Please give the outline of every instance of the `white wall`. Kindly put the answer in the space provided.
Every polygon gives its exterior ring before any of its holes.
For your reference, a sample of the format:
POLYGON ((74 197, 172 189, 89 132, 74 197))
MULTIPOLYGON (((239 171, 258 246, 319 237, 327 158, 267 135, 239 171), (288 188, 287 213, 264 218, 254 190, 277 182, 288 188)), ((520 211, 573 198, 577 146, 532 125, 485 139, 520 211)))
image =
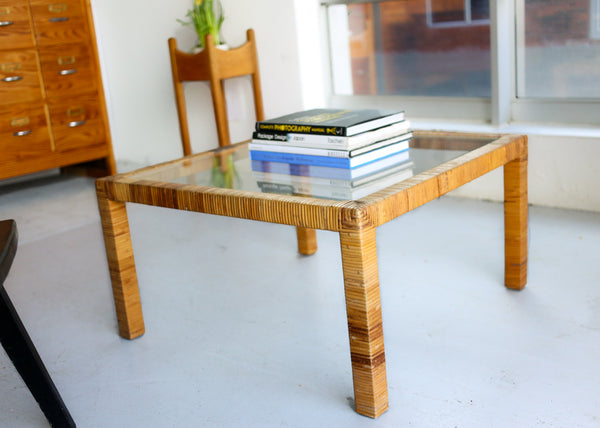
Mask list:
MULTIPOLYGON (((184 50, 193 47, 195 36, 192 30, 179 24, 175 19, 183 18, 193 0, 92 0, 93 10, 105 89, 108 99, 108 110, 115 155, 120 170, 133 166, 159 162, 179 157, 182 153, 173 90, 167 43, 168 37, 176 37, 180 48, 184 50)), ((231 47, 244 43, 247 28, 254 28, 256 34, 266 116, 274 116, 303 108, 299 74, 293 0, 221 0, 226 16, 222 31, 225 40, 231 47)), ((216 147, 216 131, 210 95, 207 83, 187 84, 186 93, 190 100, 189 111, 193 150, 200 151, 216 147)), ((234 142, 248 139, 255 121, 249 82, 240 78, 226 86, 229 105, 232 138, 234 142)))
MULTIPOLYGON (((528 133, 529 158, 528 167, 528 192, 530 204, 600 212, 600 192, 598 188, 600 181, 600 168, 598 160, 600 156, 600 138, 539 135, 534 133, 528 133)), ((502 167, 492 173, 482 177, 453 192, 453 195, 503 201, 503 182, 502 167)))
MULTIPOLYGON (((92 0, 105 86, 109 100, 108 105, 115 155, 121 170, 131 166, 158 162, 181 156, 181 150, 166 39, 175 35, 181 48, 192 47, 194 34, 175 21, 183 16, 193 0, 127 0, 92 0)), ((324 36, 318 10, 319 0, 221 0, 227 17, 222 30, 226 42, 232 46, 240 45, 245 39, 245 29, 252 27, 256 30, 266 116, 271 117, 300 109, 324 105, 328 86, 321 41, 324 36)), ((550 135, 541 128, 521 127, 516 130, 530 136, 529 177, 529 199, 532 204, 600 211, 600 168, 600 131, 593 130, 597 136, 589 137, 576 130, 563 129, 559 134, 550 135)), ((216 147, 216 134, 209 91, 206 84, 199 83, 187 89, 194 100, 189 113, 195 119, 191 130, 194 150, 198 151, 216 147)), ((234 81, 227 88, 233 142, 248 139, 254 123, 248 81, 234 81)), ((471 197, 502 200, 502 175, 500 170, 457 190, 455 194, 471 197)), ((465 124, 434 124, 416 120, 415 127, 472 130, 473 126, 465 124)))

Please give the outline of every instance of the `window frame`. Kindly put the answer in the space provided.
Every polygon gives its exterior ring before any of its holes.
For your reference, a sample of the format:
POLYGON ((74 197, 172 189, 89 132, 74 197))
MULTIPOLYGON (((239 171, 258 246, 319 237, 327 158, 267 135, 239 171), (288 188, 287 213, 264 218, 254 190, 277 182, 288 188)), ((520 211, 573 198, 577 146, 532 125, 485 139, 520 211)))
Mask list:
POLYGON ((600 0, 590 0, 590 38, 596 40, 600 39, 600 0))
MULTIPOLYGON (((416 119, 444 121, 448 120, 491 124, 495 127, 531 123, 570 126, 600 126, 600 99, 590 99, 517 98, 517 89, 520 67, 523 67, 523 50, 518 48, 518 44, 524 39, 524 22, 525 0, 490 0, 490 24, 491 39, 490 48, 492 89, 490 98, 435 97, 417 96, 375 95, 338 95, 333 92, 333 79, 331 66, 329 22, 327 8, 332 5, 347 5, 357 3, 373 3, 385 0, 320 0, 323 11, 323 22, 327 29, 323 44, 330 69, 326 86, 329 88, 328 103, 331 107, 358 108, 396 108, 400 106, 416 119)), ((594 0, 600 6, 600 0, 594 0)))
POLYGON ((434 22, 433 17, 432 5, 431 4, 433 0, 426 0, 426 11, 427 23, 428 27, 433 28, 447 28, 460 27, 482 25, 490 25, 490 19, 472 19, 471 0, 463 0, 464 6, 465 16, 464 20, 456 21, 434 22))

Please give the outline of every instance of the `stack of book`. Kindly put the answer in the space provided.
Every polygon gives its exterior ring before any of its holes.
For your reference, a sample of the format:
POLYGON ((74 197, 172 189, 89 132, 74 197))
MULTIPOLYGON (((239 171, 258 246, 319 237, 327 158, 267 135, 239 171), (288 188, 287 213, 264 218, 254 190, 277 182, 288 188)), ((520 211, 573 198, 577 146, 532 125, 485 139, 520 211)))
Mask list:
POLYGON ((256 123, 256 129, 249 147, 253 173, 262 191, 275 193, 298 194, 339 199, 357 199, 413 175, 409 154, 409 141, 412 136, 409 121, 405 119, 404 111, 312 109, 256 123))

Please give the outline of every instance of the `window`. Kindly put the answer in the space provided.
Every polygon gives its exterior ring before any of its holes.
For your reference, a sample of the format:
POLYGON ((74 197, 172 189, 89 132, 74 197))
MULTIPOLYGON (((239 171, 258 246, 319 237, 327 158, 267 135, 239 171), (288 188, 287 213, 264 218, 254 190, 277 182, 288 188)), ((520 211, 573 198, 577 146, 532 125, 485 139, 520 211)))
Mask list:
MULTIPOLYGON (((465 0, 421 0, 417 1, 391 1, 330 7, 330 13, 337 7, 347 15, 347 22, 331 22, 332 25, 348 25, 349 35, 349 60, 335 52, 332 59, 350 63, 352 84, 351 93, 358 95, 463 96, 478 97, 490 97, 491 92, 490 69, 490 39, 489 22, 476 26, 471 26, 471 8, 465 8, 465 0)), ((332 37, 344 37, 348 32, 334 27, 332 37)), ((336 45, 344 43, 346 39, 336 41, 336 45)))
POLYGON ((380 106, 403 104, 412 116, 483 120, 498 124, 514 121, 548 121, 600 125, 600 0, 517 0, 492 2, 493 10, 489 0, 322 0, 327 8, 332 76, 332 104, 339 105, 355 102, 380 106))
POLYGON ((598 14, 596 1, 583 0, 577 1, 569 1, 569 7, 565 7, 565 0, 524 0, 524 21, 518 30, 519 37, 517 44, 519 58, 517 96, 521 98, 570 98, 595 99, 600 98, 600 40, 596 40, 598 14))
POLYGON ((430 27, 459 26, 472 25, 489 24, 489 0, 426 0, 427 14, 427 22, 430 27))
POLYGON ((590 0, 590 39, 600 39, 600 0, 590 0))

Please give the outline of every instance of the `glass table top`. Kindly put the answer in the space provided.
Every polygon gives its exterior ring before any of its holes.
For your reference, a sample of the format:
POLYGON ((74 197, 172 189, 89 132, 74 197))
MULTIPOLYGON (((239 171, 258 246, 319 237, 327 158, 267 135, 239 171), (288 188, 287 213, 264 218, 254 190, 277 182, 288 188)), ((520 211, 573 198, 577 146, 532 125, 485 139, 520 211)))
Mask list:
POLYGON ((462 135, 417 133, 409 142, 409 150, 353 169, 306 166, 275 162, 254 161, 250 159, 247 144, 243 143, 166 163, 126 174, 127 180, 144 180, 167 183, 175 183, 208 187, 227 188, 255 192, 272 193, 338 200, 356 200, 429 170, 494 141, 497 136, 466 136, 462 135))

